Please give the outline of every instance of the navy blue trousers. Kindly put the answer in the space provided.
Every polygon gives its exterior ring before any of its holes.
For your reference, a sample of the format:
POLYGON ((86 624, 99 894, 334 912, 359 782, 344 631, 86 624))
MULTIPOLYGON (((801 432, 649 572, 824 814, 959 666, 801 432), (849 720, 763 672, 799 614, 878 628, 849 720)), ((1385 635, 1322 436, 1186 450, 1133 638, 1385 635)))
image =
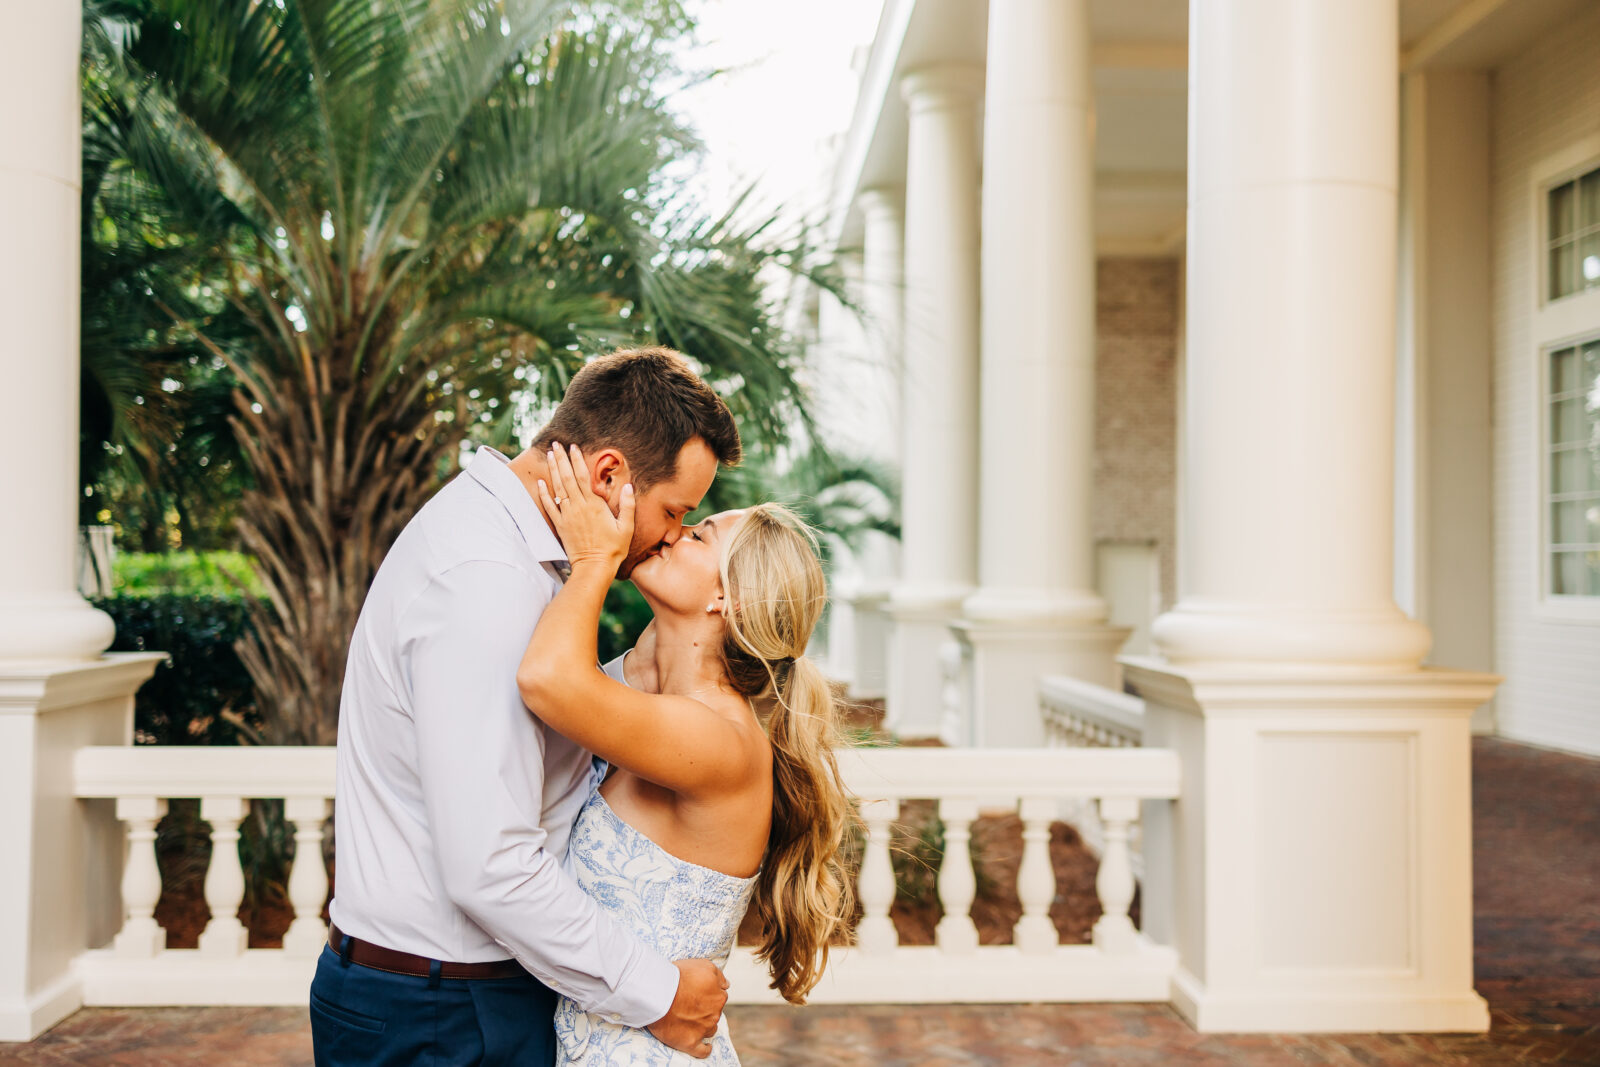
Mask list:
POLYGON ((310 992, 310 1013, 316 1067, 549 1067, 556 1059, 553 1020, 557 994, 530 975, 501 979, 440 979, 396 974, 346 962, 329 948, 323 948, 310 992))

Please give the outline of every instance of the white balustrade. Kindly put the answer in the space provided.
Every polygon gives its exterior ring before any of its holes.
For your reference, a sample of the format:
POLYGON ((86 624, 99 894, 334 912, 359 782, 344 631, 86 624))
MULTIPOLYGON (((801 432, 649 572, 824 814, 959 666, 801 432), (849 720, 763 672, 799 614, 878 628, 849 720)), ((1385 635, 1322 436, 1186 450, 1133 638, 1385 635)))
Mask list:
POLYGON ((939 815, 944 824, 945 848, 937 882, 938 892, 945 913, 936 928, 936 943, 941 950, 956 955, 971 955, 978 947, 978 931, 969 912, 976 897, 976 880, 970 846, 970 828, 978 813, 977 803, 969 798, 946 798, 939 801, 939 815))
MULTIPOLYGON (((1177 754, 1159 749, 1069 747, 1056 749, 858 748, 839 753, 840 770, 859 803, 865 834, 856 893, 864 911, 852 945, 835 949, 813 1000, 822 1003, 1166 1000, 1176 959, 1173 949, 1150 942, 1129 920, 1135 882, 1129 844, 1142 800, 1171 800, 1179 795, 1177 754), (905 800, 936 800, 947 846, 935 881, 944 913, 932 946, 900 945, 892 917, 896 890, 891 854, 891 834, 905 800), (1103 910, 1090 944, 1061 945, 1049 913, 1057 891, 1049 851, 1051 824, 1075 805, 1097 806, 1104 842, 1097 887, 1103 910), (971 910, 977 892, 970 835, 976 818, 1003 810, 1021 815, 1024 848, 1016 886, 1023 909, 1010 945, 980 945, 971 910)), ((320 913, 328 889, 321 851, 335 775, 332 748, 83 748, 76 756, 77 796, 114 798, 128 837, 123 929, 108 948, 89 948, 77 960, 87 1004, 299 1004, 327 933, 320 913), (171 797, 200 797, 202 818, 212 824, 213 852, 204 887, 212 918, 197 949, 164 950, 164 934, 152 916, 162 888, 154 849, 155 827, 171 797), (251 799, 281 799, 296 844, 287 893, 296 915, 280 949, 245 950, 245 930, 235 917, 245 888, 238 855, 239 827, 251 799)), ((736 1003, 776 1003, 764 969, 748 948, 739 948, 726 966, 736 1003)))
POLYGON ((1016 926, 1014 934, 1015 942, 1021 952, 1028 955, 1044 955, 1053 952, 1058 944, 1058 933, 1048 913, 1056 894, 1056 884, 1049 850, 1050 828, 1058 813, 1060 805, 1054 798, 1024 796, 1019 805, 1023 829, 1024 849, 1018 876, 1017 889, 1023 913, 1016 926))
POLYGON ((167 801, 149 797, 127 797, 116 799, 116 817, 127 825, 127 841, 125 867, 121 885, 124 908, 124 926, 116 936, 114 946, 118 955, 133 958, 151 958, 165 947, 165 932, 154 919, 154 910, 161 896, 162 884, 155 847, 157 824, 167 811, 167 801))
POLYGON ((201 799, 201 819, 211 824, 212 852, 204 883, 205 900, 212 915, 199 940, 199 949, 203 955, 223 958, 240 955, 247 947, 248 931, 237 916, 246 888, 239 853, 239 825, 249 809, 246 802, 237 796, 206 796, 201 799))
POLYGON ((896 889, 890 854, 891 827, 899 812, 899 801, 892 799, 863 799, 859 807, 865 830, 865 842, 857 889, 863 908, 863 916, 856 930, 857 943, 863 953, 874 955, 892 954, 897 944, 897 933, 890 916, 896 889))
POLYGON ((320 914, 328 891, 327 874, 323 859, 324 824, 331 812, 331 801, 321 797, 292 797, 285 801, 285 820, 294 829, 295 855, 287 889, 295 917, 283 940, 284 951, 303 956, 316 956, 329 938, 320 914))
POLYGON ((1095 885, 1104 912, 1093 929, 1093 944, 1109 952, 1124 953, 1133 951, 1137 941, 1137 933, 1128 914, 1135 891, 1135 883, 1128 847, 1129 826, 1138 817, 1139 801, 1130 797, 1102 798, 1099 803, 1105 841, 1095 885))
POLYGON ((1039 679, 1039 698, 1046 742, 1051 747, 1136 747, 1141 743, 1144 703, 1139 697, 1070 677, 1051 676, 1039 679))

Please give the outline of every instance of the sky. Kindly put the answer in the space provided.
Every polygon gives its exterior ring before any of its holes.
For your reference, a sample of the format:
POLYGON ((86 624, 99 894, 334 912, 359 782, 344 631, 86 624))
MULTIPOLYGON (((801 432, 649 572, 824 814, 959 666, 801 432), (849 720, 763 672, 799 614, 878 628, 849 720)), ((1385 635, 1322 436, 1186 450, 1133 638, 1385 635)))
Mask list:
POLYGON ((698 17, 700 46, 689 58, 692 66, 729 71, 681 95, 676 102, 698 130, 707 147, 703 169, 693 177, 711 204, 722 204, 751 182, 757 183, 757 203, 770 209, 781 205, 797 214, 818 206, 833 159, 824 140, 848 128, 858 83, 850 65, 857 50, 871 43, 883 0, 690 0, 690 10, 698 17))

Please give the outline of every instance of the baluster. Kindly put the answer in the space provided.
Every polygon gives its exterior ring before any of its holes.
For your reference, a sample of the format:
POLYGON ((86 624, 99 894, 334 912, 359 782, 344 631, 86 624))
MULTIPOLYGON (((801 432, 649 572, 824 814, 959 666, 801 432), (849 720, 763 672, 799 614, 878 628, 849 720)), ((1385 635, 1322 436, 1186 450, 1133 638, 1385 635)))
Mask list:
POLYGON ((201 801, 201 819, 211 824, 212 853, 204 884, 204 895, 211 914, 210 921, 198 939, 202 955, 228 957, 240 955, 247 946, 248 932, 236 916, 244 895, 245 884, 239 856, 239 826, 247 810, 246 802, 240 797, 204 797, 201 801))
POLYGON ((116 800, 116 817, 127 825, 125 867, 121 883, 124 917, 123 926, 114 939, 114 952, 123 957, 150 958, 165 948, 165 932, 154 919, 153 912, 161 894, 162 885, 155 847, 156 825, 166 813, 167 801, 145 797, 123 797, 116 800))
POLYGON ((295 918, 283 940, 284 951, 294 955, 315 956, 328 941, 328 931, 320 915, 329 887, 323 858, 324 825, 331 808, 330 799, 320 797, 292 797, 285 800, 285 818, 292 828, 295 842, 295 856, 288 884, 288 891, 295 918))
POLYGON ((970 825, 977 815, 977 801, 964 798, 945 798, 939 802, 939 814, 945 825, 945 848, 937 882, 938 891, 944 915, 936 927, 936 942, 941 949, 952 954, 971 954, 978 946, 978 933, 969 913, 975 897, 976 883, 970 848, 970 825))
POLYGON ((1126 953, 1135 950, 1137 933, 1128 914, 1135 888, 1128 847, 1129 826, 1139 815, 1139 802, 1136 798, 1116 797, 1099 799, 1100 816, 1103 823, 1104 843, 1096 882, 1096 886, 1103 913, 1093 929, 1093 943, 1105 952, 1126 953))
POLYGON ((1054 952, 1058 945, 1058 933, 1048 913, 1056 893, 1056 883, 1049 851, 1050 827, 1058 811, 1058 804, 1052 798, 1022 798, 1019 806, 1023 827, 1024 848, 1018 878, 1017 889, 1023 912, 1015 928, 1014 940, 1020 952, 1030 955, 1040 955, 1054 952))
POLYGON ((891 799, 863 799, 860 804, 861 817, 866 827, 866 838, 857 891, 863 906, 863 916, 857 929, 857 943, 863 953, 873 955, 891 954, 898 945, 897 932, 889 915, 895 897, 895 879, 889 852, 891 827, 899 812, 899 801, 891 799))

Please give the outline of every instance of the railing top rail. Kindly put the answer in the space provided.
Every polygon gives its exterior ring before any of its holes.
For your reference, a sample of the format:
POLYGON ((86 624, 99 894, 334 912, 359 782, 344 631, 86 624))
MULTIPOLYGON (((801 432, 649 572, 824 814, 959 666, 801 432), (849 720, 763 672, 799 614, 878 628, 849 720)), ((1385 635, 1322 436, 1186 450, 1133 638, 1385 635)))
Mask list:
POLYGON ((150 797, 159 798, 221 796, 255 798, 332 797, 335 783, 335 749, 330 746, 260 746, 220 747, 155 745, 123 747, 85 747, 75 755, 75 793, 81 797, 150 797))
POLYGON ((1143 732, 1144 701, 1136 696, 1066 676, 1044 676, 1039 681, 1039 700, 1047 710, 1072 714, 1095 721, 1114 730, 1137 737, 1143 732))
MULTIPOLYGON (((1020 797, 1098 797, 1173 798, 1179 794, 1179 761, 1176 752, 1158 749, 963 749, 876 747, 841 749, 838 759, 847 784, 861 796, 876 798, 929 798, 954 796, 985 800, 1013 800, 1020 797)), ((82 797, 187 797, 228 796, 254 798, 325 797, 334 794, 335 750, 331 747, 244 747, 136 746, 132 747, 86 747, 75 756, 75 794, 82 797)))
POLYGON ((860 796, 903 799, 954 796, 978 799, 1010 800, 1022 797, 1087 797, 1175 798, 1179 795, 1180 765, 1176 751, 1160 749, 994 749, 867 747, 840 751, 839 760, 847 785, 860 796))

